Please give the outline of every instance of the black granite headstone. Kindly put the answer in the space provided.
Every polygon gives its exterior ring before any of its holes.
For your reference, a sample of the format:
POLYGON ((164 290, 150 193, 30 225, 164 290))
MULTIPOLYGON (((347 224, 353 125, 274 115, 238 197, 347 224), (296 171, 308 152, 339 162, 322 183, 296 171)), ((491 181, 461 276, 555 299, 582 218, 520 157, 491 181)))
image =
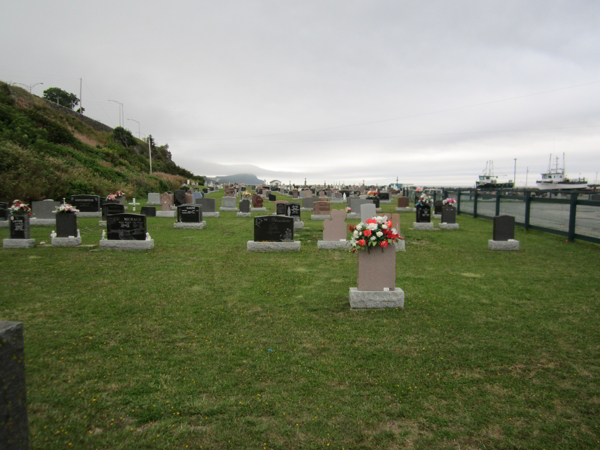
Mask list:
POLYGON ((286 215, 291 217, 296 221, 300 221, 301 212, 301 208, 299 204, 292 203, 286 205, 286 215))
POLYGON ((24 341, 23 324, 18 322, 0 322, 0 445, 0 449, 7 450, 25 450, 29 449, 28 432, 27 398, 26 393, 24 341))
POLYGON ((207 188, 203 188, 203 192, 206 193, 210 192, 209 191, 209 189, 207 188))
POLYGON ((290 217, 284 216, 270 215, 272 216, 258 216, 254 217, 254 241, 259 242, 267 241, 272 242, 278 242, 293 241, 294 225, 294 219, 290 217))
POLYGON ((269 194, 268 196, 268 200, 271 201, 276 201, 276 196, 273 194, 269 194))
POLYGON ((379 197, 367 197, 367 200, 371 200, 375 205, 376 208, 380 208, 380 201, 379 197))
POLYGON ((514 239, 515 235, 515 217, 506 215, 499 216, 495 216, 493 219, 493 241, 506 241, 510 239, 514 239))
POLYGON ((276 206, 276 214, 281 215, 287 215, 287 204, 283 203, 278 203, 276 206))
POLYGON ((186 191, 184 190, 178 190, 174 191, 174 204, 175 206, 179 206, 183 204, 185 204, 185 195, 186 191))
POLYGON ((110 240, 145 240, 147 231, 146 216, 135 214, 121 213, 123 214, 113 214, 107 216, 107 238, 110 240))
POLYGON ((9 215, 8 208, 9 206, 7 202, 0 202, 0 220, 7 220, 9 215))
POLYGON ((239 209, 240 207, 240 212, 245 213, 249 213, 250 211, 250 201, 246 199, 241 201, 240 200, 239 209))
POLYGON ((9 217, 10 227, 10 239, 29 239, 29 233, 30 217, 27 215, 13 215, 9 217))
POLYGON ((434 202, 434 214, 442 214, 443 201, 442 200, 438 200, 434 202))
POLYGON ((100 212, 100 197, 97 195, 71 195, 71 205, 72 205, 81 212, 100 212))
POLYGON ((430 222, 430 213, 431 207, 428 205, 417 205, 416 210, 416 223, 430 222))
POLYGON ((113 214, 119 214, 124 213, 124 205, 118 204, 120 203, 110 202, 105 202, 102 208, 102 216, 103 220, 107 220, 107 216, 113 214))
POLYGON ((177 207, 177 221, 187 223, 199 223, 203 221, 202 214, 202 206, 195 204, 184 204, 177 207))
POLYGON ((456 208, 452 206, 445 206, 445 204, 442 208, 441 213, 441 223, 455 224, 456 222, 456 208))
POLYGON ((390 200, 390 196, 389 193, 385 192, 387 193, 380 193, 379 198, 380 196, 380 200, 390 200))
POLYGON ((141 208, 141 214, 146 216, 147 217, 156 217, 156 207, 146 206, 141 208))
POLYGON ((56 213, 56 232, 57 236, 62 238, 67 237, 77 237, 77 217, 76 213, 62 212, 64 213, 56 213))

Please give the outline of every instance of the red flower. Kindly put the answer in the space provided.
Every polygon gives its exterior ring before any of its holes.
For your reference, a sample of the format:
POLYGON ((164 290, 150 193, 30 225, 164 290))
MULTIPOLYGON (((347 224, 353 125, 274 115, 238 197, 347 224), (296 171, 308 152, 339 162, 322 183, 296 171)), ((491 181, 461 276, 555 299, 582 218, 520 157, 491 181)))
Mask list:
POLYGON ((388 228, 392 228, 393 224, 392 221, 388 221, 387 224, 388 228))
POLYGON ((370 237, 372 235, 372 231, 368 229, 365 229, 363 233, 365 237, 370 237))
POLYGON ((386 240, 380 242, 380 246, 384 248, 388 247, 388 241, 384 241, 386 240))
POLYGON ((377 223, 375 219, 369 219, 365 222, 368 224, 373 224, 377 223))
POLYGON ((358 242, 358 245, 363 246, 365 246, 365 241, 364 239, 360 239, 358 242))
POLYGON ((355 231, 356 227, 355 225, 349 225, 348 227, 348 231, 351 232, 355 231))

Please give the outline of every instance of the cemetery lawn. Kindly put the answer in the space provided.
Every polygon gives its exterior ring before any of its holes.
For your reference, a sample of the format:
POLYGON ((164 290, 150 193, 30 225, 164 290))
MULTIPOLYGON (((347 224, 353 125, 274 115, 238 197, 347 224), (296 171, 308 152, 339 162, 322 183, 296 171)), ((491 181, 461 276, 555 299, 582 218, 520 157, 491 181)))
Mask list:
MULTIPOLYGON (((461 230, 413 231, 414 213, 401 213, 402 234, 406 237, 406 252, 397 253, 397 286, 405 291, 405 309, 349 311, 348 290, 356 285, 356 255, 342 251, 317 249, 324 223, 310 220, 310 212, 301 212, 306 229, 295 232, 303 247, 299 253, 248 253, 245 242, 252 239, 252 219, 235 218, 235 212, 221 212, 221 218, 207 218, 205 230, 173 230, 174 219, 148 218, 148 227, 156 248, 146 252, 98 251, 99 219, 78 219, 84 244, 94 247, 66 248, 38 247, 28 250, 0 250, 0 268, 3 280, 0 296, 0 320, 24 322, 31 449, 405 449, 596 449, 600 444, 600 246, 583 242, 565 243, 563 237, 516 228, 521 252, 491 252, 486 249, 493 228, 490 220, 458 216, 461 230)), ((32 227, 32 238, 48 242, 49 227, 32 227)), ((395 211, 394 204, 381 204, 385 213, 395 211)), ((0 228, 0 237, 8 238, 8 228, 0 228)))

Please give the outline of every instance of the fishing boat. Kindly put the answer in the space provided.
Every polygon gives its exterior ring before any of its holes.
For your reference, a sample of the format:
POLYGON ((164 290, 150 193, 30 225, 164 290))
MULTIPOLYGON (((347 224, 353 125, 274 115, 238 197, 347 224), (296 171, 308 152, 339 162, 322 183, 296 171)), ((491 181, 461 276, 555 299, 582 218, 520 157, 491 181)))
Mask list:
POLYGON ((491 160, 486 162, 485 168, 479 178, 476 182, 476 189, 509 189, 514 188, 514 183, 511 179, 507 182, 498 182, 498 176, 494 175, 493 164, 491 160))
POLYGON ((586 178, 582 177, 574 179, 567 178, 565 168, 565 158, 563 152, 563 167, 559 168, 559 159, 557 156, 556 158, 554 167, 552 167, 552 155, 551 153, 547 172, 541 174, 542 179, 536 181, 536 187, 541 190, 573 190, 584 189, 588 187, 588 182, 586 178))

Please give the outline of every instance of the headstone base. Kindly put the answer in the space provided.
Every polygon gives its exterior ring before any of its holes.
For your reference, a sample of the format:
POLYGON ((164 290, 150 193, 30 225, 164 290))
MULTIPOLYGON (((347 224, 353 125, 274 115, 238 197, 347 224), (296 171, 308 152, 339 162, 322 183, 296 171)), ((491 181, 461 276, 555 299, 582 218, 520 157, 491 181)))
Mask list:
POLYGON ((401 239, 402 240, 397 240, 394 244, 397 252, 400 251, 405 251, 405 240, 401 239))
POLYGON ((258 211, 267 211, 267 208, 265 207, 251 207, 250 210, 251 212, 258 211))
POLYGON ((330 215, 311 215, 311 220, 320 221, 328 220, 332 218, 331 217, 330 215))
POLYGON ((399 212, 414 212, 414 208, 410 207, 396 207, 396 211, 399 212))
MULTIPOLYGON (((52 240, 52 246, 61 247, 75 247, 81 245, 81 238, 82 237, 79 236, 75 237, 53 237, 52 240)), ((79 235, 79 231, 78 229, 78 233, 79 235)))
POLYGON ((219 218, 220 216, 220 212, 203 212, 203 218, 209 217, 212 218, 219 218))
POLYGON ((439 227, 441 228, 439 229, 459 229, 460 225, 461 224, 455 223, 451 224, 447 223, 443 222, 445 223, 440 223, 439 227))
POLYGON ((167 217, 171 218, 175 217, 175 212, 177 211, 156 211, 156 217, 167 217))
POLYGON ((317 248, 320 249, 329 250, 333 249, 337 250, 341 249, 342 250, 350 250, 352 246, 351 245, 351 241, 346 240, 334 241, 324 241, 322 240, 317 242, 317 248))
POLYGON ((312 212, 312 208, 307 208, 301 207, 301 212, 312 212))
POLYGON ((0 220, 0 228, 8 228, 9 226, 9 221, 7 220, 0 220))
POLYGON ((224 207, 220 207, 220 211, 229 212, 236 212, 240 210, 237 208, 224 207))
POLYGON ((345 203, 346 201, 341 198, 333 198, 332 200, 331 198, 331 203, 345 203))
POLYGON ((75 215, 79 218, 101 218, 102 216, 102 212, 79 212, 75 215))
POLYGON ((6 248, 31 248, 35 247, 36 243, 36 239, 4 239, 3 242, 3 247, 6 248))
POLYGON ((510 239, 506 241, 495 241, 490 239, 488 242, 488 250, 509 251, 516 251, 520 250, 520 241, 514 240, 515 239, 510 239))
POLYGON ((433 218, 439 220, 441 220, 441 214, 433 214, 433 218))
POLYGON ((173 224, 173 228, 180 229, 201 229, 205 228, 206 224, 206 220, 201 222, 194 223, 186 222, 177 222, 173 224))
POLYGON ((153 202, 147 202, 147 204, 145 205, 150 206, 159 206, 162 204, 153 202))
POLYGON ((255 252, 281 252, 300 251, 301 245, 300 241, 282 242, 263 242, 247 241, 247 250, 255 252))
POLYGON ((392 202, 391 198, 390 200, 380 200, 380 203, 392 203, 392 202))
POLYGON ((294 221, 294 229, 303 229, 304 227, 304 222, 302 221, 294 221))
POLYGON ((253 217, 252 216, 252 214, 250 213, 237 212, 236 215, 236 217, 249 218, 253 217))
POLYGON ((433 223, 431 222, 413 222, 413 229, 418 230, 433 230, 433 223))
POLYGON ((30 221, 30 225, 33 226, 56 226, 56 219, 39 219, 31 216, 30 221))
POLYGON ((352 212, 347 214, 347 219, 360 219, 360 214, 358 213, 352 212))
POLYGON ((393 290, 381 291, 360 291, 355 287, 349 289, 349 301, 351 309, 372 309, 395 308, 404 308, 404 291, 397 287, 393 290))
POLYGON ((118 250, 149 250, 154 248, 154 239, 146 240, 112 240, 104 239, 100 241, 99 246, 101 249, 118 250))

